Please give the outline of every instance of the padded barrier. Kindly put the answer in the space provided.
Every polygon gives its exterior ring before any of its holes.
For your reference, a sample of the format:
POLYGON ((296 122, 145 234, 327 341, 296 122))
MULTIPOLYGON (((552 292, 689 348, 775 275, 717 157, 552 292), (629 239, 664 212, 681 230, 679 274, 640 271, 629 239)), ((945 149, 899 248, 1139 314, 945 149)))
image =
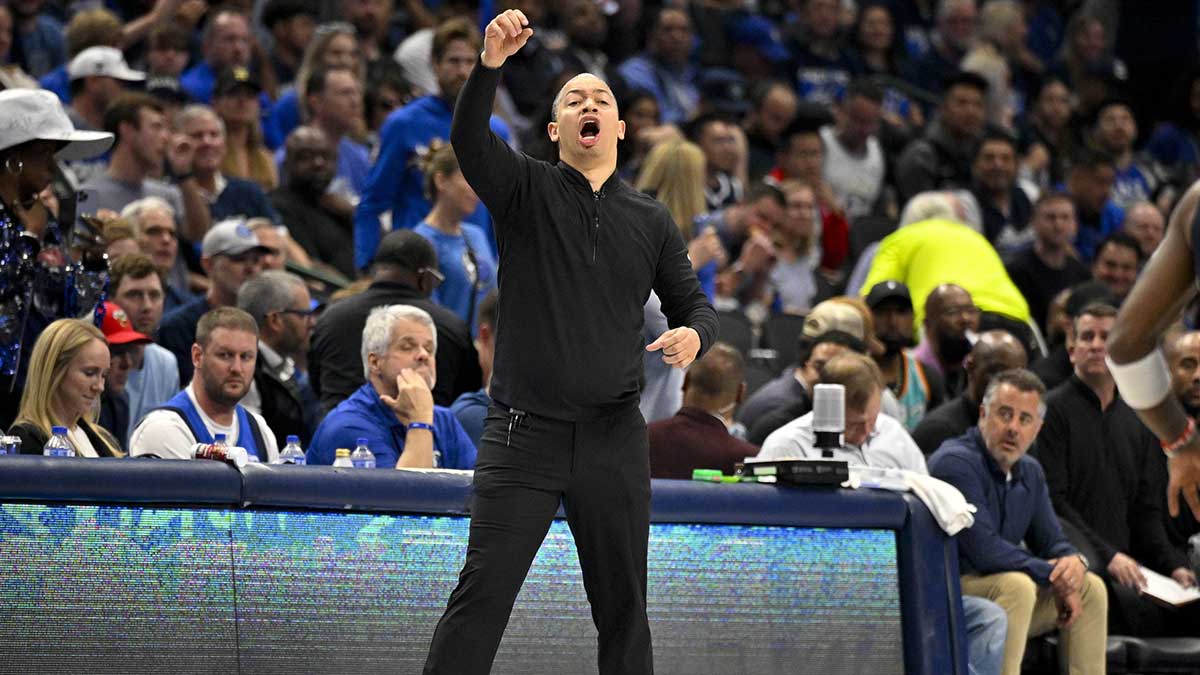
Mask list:
MULTIPOLYGON (((358 470, 311 467, 249 465, 241 471, 218 462, 141 459, 64 459, 33 456, 0 457, 0 501, 54 504, 221 506, 235 510, 344 511, 374 513, 447 515, 468 514, 471 476, 467 472, 358 470)), ((912 674, 966 674, 966 654, 955 545, 936 525, 924 505, 912 496, 880 491, 781 487, 758 484, 729 485, 686 481, 655 480, 652 493, 652 522, 889 530, 895 531, 905 672, 912 674)))

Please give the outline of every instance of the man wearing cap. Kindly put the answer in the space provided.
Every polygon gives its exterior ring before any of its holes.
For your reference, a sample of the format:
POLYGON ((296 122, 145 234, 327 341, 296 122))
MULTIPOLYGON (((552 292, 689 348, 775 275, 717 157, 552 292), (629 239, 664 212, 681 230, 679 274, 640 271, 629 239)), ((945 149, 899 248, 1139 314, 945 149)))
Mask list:
POLYGON ((453 312, 431 301, 430 295, 440 282, 434 272, 439 268, 436 252, 428 240, 410 229, 391 232, 383 238, 371 269, 372 283, 365 291, 330 305, 321 316, 314 330, 309 361, 311 383, 327 412, 354 393, 365 382, 362 375, 361 334, 370 311, 380 305, 411 305, 423 310, 433 318, 437 333, 436 374, 433 395, 435 403, 448 406, 462 393, 478 391, 482 384, 482 377, 475 348, 465 321, 453 312))
POLYGON ((21 359, 23 346, 32 346, 40 332, 56 318, 82 316, 90 312, 102 295, 107 279, 107 262, 104 255, 105 241, 94 232, 79 230, 72 238, 72 245, 82 251, 81 260, 70 275, 44 275, 46 268, 62 264, 61 249, 45 251, 57 259, 51 261, 36 254, 44 235, 58 229, 37 197, 51 182, 56 160, 84 159, 105 152, 112 143, 111 134, 75 130, 57 97, 45 90, 14 89, 0 92, 0 214, 0 393, 0 426, 6 426, 15 414, 19 396, 10 395, 18 384, 23 382, 29 359, 21 359))
POLYGON ((77 129, 94 130, 103 128, 104 113, 110 102, 127 88, 122 85, 145 81, 145 73, 133 69, 128 66, 121 51, 113 47, 99 46, 85 49, 72 59, 68 67, 72 100, 67 112, 77 129))
POLYGON ((128 447, 128 436, 131 422, 138 422, 131 415, 130 397, 126 387, 131 373, 141 366, 146 346, 152 344, 151 337, 135 330, 125 310, 113 302, 105 302, 101 328, 109 348, 110 356, 110 369, 105 381, 105 388, 102 395, 98 422, 116 438, 124 452, 128 447))
POLYGON ((780 67, 792 60, 792 54, 784 44, 779 28, 769 19, 758 14, 748 13, 735 21, 729 28, 728 40, 733 51, 730 62, 751 82, 769 78, 779 73, 780 67))
MULTIPOLYGON (((104 114, 110 103, 133 83, 145 80, 145 74, 128 66, 121 51, 113 47, 97 46, 82 50, 68 65, 68 75, 70 79, 71 103, 67 110, 68 115, 77 129, 86 130, 104 129, 104 114)), ((103 171, 107 163, 107 155, 102 155, 84 162, 74 162, 69 164, 81 185, 95 174, 103 171)))
POLYGON ((897 398, 904 417, 900 420, 908 431, 913 431, 927 412, 940 405, 944 396, 944 386, 940 375, 926 368, 912 354, 909 348, 913 346, 913 307, 908 288, 898 281, 884 281, 874 286, 865 299, 873 314, 876 336, 884 346, 884 353, 872 355, 882 372, 887 386, 897 398))
MULTIPOLYGON (((165 293, 164 274, 149 257, 140 254, 126 255, 113 263, 111 269, 110 297, 116 305, 124 311, 135 330, 149 336, 154 336, 163 316, 165 293)), ((129 419, 136 424, 146 413, 170 399, 180 388, 178 361, 174 354, 158 344, 149 344, 145 348, 141 359, 134 363, 125 388, 129 398, 129 419)))
POLYGON ((180 382, 190 381, 193 371, 191 354, 196 335, 196 325, 201 316, 215 308, 236 306, 238 290, 244 282, 261 272, 261 256, 268 251, 241 219, 221 221, 213 226, 205 236, 201 248, 201 266, 212 283, 207 293, 178 308, 165 316, 159 331, 159 343, 176 355, 179 365, 180 382))
POLYGON ((130 456, 150 456, 175 459, 192 459, 192 448, 198 443, 213 443, 218 434, 225 434, 227 446, 244 448, 251 461, 266 463, 278 460, 278 444, 274 433, 262 416, 246 410, 240 403, 250 387, 257 358, 257 327, 251 315, 235 307, 220 307, 206 313, 193 323, 195 339, 189 354, 189 361, 194 364, 194 376, 186 387, 163 406, 149 413, 134 429, 130 438, 130 456))
POLYGON ((802 333, 799 337, 801 348, 797 364, 788 367, 783 374, 760 388, 742 405, 737 417, 748 428, 754 427, 759 418, 774 410, 802 400, 811 406, 811 387, 816 382, 820 366, 830 359, 848 348, 863 354, 866 350, 866 333, 862 317, 849 306, 827 301, 819 304, 807 315, 802 333))

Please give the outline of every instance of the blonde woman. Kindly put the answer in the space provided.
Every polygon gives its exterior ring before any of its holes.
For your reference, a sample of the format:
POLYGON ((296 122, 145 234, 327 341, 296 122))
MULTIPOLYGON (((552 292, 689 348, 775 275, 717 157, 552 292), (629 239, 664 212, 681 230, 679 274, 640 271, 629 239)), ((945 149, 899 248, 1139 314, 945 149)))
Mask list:
POLYGON ((54 426, 65 426, 77 457, 115 457, 123 455, 118 442, 111 434, 95 423, 100 399, 110 367, 110 353, 102 332, 89 322, 76 319, 60 319, 50 324, 39 337, 32 351, 26 384, 22 394, 19 413, 9 433, 22 439, 21 452, 25 454, 41 454, 54 426))
POLYGON ((666 206, 688 246, 689 257, 707 294, 712 298, 713 279, 718 268, 723 267, 726 261, 726 253, 715 231, 710 228, 696 236, 695 222, 707 213, 705 194, 706 161, 702 150, 690 141, 676 139, 663 142, 655 146, 645 158, 635 184, 636 189, 655 198, 666 206))

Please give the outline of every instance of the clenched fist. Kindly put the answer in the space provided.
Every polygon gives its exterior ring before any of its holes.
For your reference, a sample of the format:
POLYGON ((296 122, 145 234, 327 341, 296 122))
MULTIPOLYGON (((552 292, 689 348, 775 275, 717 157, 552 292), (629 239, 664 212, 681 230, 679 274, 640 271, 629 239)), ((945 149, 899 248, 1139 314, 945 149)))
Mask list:
POLYGON ((490 68, 500 68, 508 57, 519 51, 533 34, 526 16, 519 10, 509 9, 496 16, 487 26, 484 33, 484 45, 481 60, 484 65, 490 68))

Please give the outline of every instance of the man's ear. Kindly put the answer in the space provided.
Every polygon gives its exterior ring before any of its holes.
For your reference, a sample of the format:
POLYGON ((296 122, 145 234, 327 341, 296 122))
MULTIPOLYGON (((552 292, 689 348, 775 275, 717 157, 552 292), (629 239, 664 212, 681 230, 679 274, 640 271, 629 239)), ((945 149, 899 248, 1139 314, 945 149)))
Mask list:
POLYGON ((559 140, 558 124, 555 122, 550 122, 547 126, 547 130, 549 138, 552 142, 557 143, 559 140))
POLYGON ((624 120, 619 120, 618 123, 617 134, 617 138, 622 141, 625 137, 626 125, 624 120))
POLYGON ((202 347, 197 343, 193 343, 191 350, 191 358, 194 370, 198 370, 200 366, 200 360, 203 353, 202 347))
POLYGON ((379 356, 373 352, 369 352, 367 357, 368 363, 368 370, 373 374, 377 374, 379 371, 379 356))

